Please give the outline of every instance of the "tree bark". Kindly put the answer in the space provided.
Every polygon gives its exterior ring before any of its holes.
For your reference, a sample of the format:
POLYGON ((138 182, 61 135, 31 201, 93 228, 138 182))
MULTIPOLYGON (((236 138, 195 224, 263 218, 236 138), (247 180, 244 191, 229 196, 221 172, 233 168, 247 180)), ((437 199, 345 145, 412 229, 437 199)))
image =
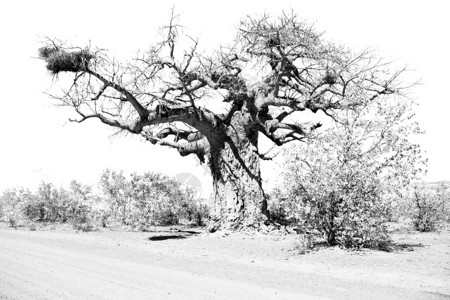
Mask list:
POLYGON ((210 166, 213 179, 214 197, 214 215, 217 219, 216 227, 236 229, 246 226, 258 226, 261 222, 268 221, 267 198, 263 190, 260 169, 260 158, 257 153, 258 131, 252 126, 255 115, 244 109, 234 114, 223 138, 214 143, 211 143, 210 156, 210 166))

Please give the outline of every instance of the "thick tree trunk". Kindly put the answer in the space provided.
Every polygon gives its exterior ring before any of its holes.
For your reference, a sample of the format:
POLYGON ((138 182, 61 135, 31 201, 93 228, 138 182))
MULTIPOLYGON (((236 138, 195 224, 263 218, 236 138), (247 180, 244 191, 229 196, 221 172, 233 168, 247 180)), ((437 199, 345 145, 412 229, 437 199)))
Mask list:
POLYGON ((220 162, 222 167, 220 176, 214 176, 215 213, 227 227, 248 224, 253 224, 262 221, 267 205, 264 192, 261 185, 259 159, 249 147, 240 151, 238 159, 228 145, 221 151, 220 162))
POLYGON ((252 129, 252 117, 250 113, 245 111, 238 111, 234 115, 230 125, 226 131, 226 135, 218 142, 211 144, 211 159, 210 163, 213 179, 215 202, 214 213, 218 220, 215 227, 238 229, 244 226, 256 226, 263 222, 268 220, 267 203, 266 196, 263 190, 260 169, 260 158, 256 152, 258 132, 252 129))

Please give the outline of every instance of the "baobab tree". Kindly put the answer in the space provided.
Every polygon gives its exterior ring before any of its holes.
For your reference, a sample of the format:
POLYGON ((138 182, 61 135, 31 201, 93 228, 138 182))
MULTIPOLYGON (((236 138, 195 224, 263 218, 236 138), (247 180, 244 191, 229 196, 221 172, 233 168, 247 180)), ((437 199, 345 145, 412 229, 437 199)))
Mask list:
POLYGON ((53 75, 68 74, 74 77, 69 86, 53 96, 60 104, 74 108, 79 118, 71 120, 80 123, 90 119, 98 119, 102 123, 142 137, 154 144, 175 148, 181 156, 196 155, 201 162, 209 165, 213 179, 217 224, 232 228, 265 223, 270 219, 260 173, 260 159, 271 159, 268 155, 260 152, 258 141, 261 134, 278 146, 294 141, 301 141, 319 127, 320 123, 302 122, 302 111, 322 112, 331 119, 336 110, 349 110, 375 98, 400 93, 397 79, 401 72, 390 72, 388 66, 367 50, 357 54, 345 48, 326 41, 310 26, 299 21, 294 13, 274 18, 267 16, 247 17, 240 23, 234 43, 205 55, 199 50, 198 41, 182 34, 174 15, 165 27, 162 40, 127 63, 119 63, 104 51, 91 48, 69 47, 51 38, 39 51, 40 56, 46 63, 47 68, 53 75), (214 113, 214 105, 219 99, 226 107, 226 113, 214 113))

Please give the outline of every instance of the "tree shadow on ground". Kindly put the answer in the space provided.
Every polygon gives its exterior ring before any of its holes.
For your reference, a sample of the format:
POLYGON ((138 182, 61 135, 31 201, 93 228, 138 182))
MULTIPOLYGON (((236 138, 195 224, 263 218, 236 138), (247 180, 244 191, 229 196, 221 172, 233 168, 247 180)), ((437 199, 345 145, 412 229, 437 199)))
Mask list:
MULTIPOLYGON (((424 292, 432 297, 434 297, 441 299, 450 299, 450 295, 449 294, 445 294, 437 292, 434 292, 426 291, 424 292)), ((435 298, 431 298, 433 299, 435 298)))
POLYGON ((196 235, 200 234, 201 232, 189 230, 181 230, 179 229, 174 232, 173 230, 158 231, 154 231, 161 234, 150 236, 147 240, 154 241, 162 241, 172 239, 183 239, 196 235), (166 234, 168 233, 173 233, 171 234, 166 234))
POLYGON ((413 251, 418 248, 422 248, 426 246, 421 243, 402 243, 390 242, 382 244, 377 247, 371 248, 362 247, 364 248, 345 248, 338 245, 330 245, 323 241, 316 241, 310 251, 317 251, 328 248, 339 247, 345 249, 349 251, 361 251, 363 252, 369 250, 388 252, 404 252, 413 251))
POLYGON ((153 228, 155 229, 149 228, 143 229, 142 232, 153 233, 180 233, 199 234, 203 232, 204 232, 204 228, 200 227, 196 228, 191 228, 191 230, 189 230, 183 227, 181 228, 176 228, 159 227, 153 228))
POLYGON ((148 240, 153 241, 160 241, 172 239, 185 239, 186 237, 187 236, 179 235, 159 235, 157 236, 152 236, 148 238, 148 240))

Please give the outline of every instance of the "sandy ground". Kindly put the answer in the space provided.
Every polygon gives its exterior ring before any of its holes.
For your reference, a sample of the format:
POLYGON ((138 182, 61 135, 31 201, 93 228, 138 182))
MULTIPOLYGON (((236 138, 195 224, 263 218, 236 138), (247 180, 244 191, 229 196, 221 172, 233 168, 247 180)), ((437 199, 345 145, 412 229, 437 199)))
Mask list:
POLYGON ((184 232, 139 233, 107 230, 98 232, 82 233, 62 229, 37 231, 7 229, 3 227, 0 231, 0 299, 450 299, 450 233, 410 234, 397 235, 394 239, 406 249, 393 252, 369 251, 348 252, 334 246, 298 256, 294 251, 296 235, 279 236, 232 234, 227 236, 219 235, 192 234, 184 232))

